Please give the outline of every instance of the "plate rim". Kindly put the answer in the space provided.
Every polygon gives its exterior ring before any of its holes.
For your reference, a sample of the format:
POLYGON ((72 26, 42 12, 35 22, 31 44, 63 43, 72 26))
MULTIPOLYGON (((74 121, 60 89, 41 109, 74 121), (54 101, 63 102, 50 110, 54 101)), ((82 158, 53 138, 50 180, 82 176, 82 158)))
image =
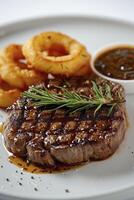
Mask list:
MULTIPOLYGON (((89 19, 89 18, 93 20, 97 19, 97 20, 109 22, 117 23, 128 26, 134 26, 134 22, 127 19, 115 18, 116 17, 106 16, 102 16, 95 14, 77 14, 70 14, 64 13, 66 14, 52 14, 45 16, 47 15, 35 16, 30 16, 23 19, 14 20, 12 21, 1 24, 0 25, 0 31, 3 33, 0 33, 0 38, 4 36, 5 34, 4 29, 10 28, 9 29, 11 30, 6 31, 6 35, 7 34, 13 29, 15 31, 12 27, 19 25, 21 25, 26 26, 23 24, 28 24, 33 22, 42 20, 47 19, 45 20, 53 19, 57 19, 64 18, 62 19, 69 18, 82 18, 89 19)), ((23 27, 22 29, 24 29, 23 27)), ((17 27, 16 28, 17 30, 17 27)))
MULTIPOLYGON (((61 18, 65 19, 74 18, 79 18, 97 20, 109 22, 113 23, 120 24, 128 26, 133 26, 134 28, 134 22, 124 19, 117 18, 113 17, 106 16, 102 16, 95 14, 89 14, 69 13, 64 14, 54 14, 38 16, 27 17, 23 19, 15 20, 10 21, 12 22, 7 22, 0 25, 0 39, 8 34, 10 34, 10 31, 14 30, 15 33, 15 31, 14 27, 18 26, 16 25, 23 26, 23 31, 27 26, 28 24, 45 19, 46 20, 53 19, 57 19, 57 20, 61 18), (4 35, 4 31, 7 32, 4 35), (5 31, 6 28, 8 30, 5 31)), ((132 196, 133 194, 134 196, 134 190, 133 192, 134 186, 134 185, 132 186, 124 187, 117 190, 114 190, 114 189, 109 192, 107 192, 107 191, 100 194, 97 194, 90 197, 89 196, 69 197, 69 196, 63 199, 66 200, 80 200, 95 199, 99 198, 100 200, 108 197, 109 196, 114 196, 114 200, 119 194, 125 193, 123 194, 130 192, 132 196)), ((1 198, 7 200, 11 199, 18 200, 27 200, 25 199, 32 200, 42 200, 45 198, 29 197, 25 196, 21 197, 14 195, 11 194, 11 195, 6 194, 6 192, 0 192, 0 194, 1 198)), ((58 199, 53 197, 49 198, 47 197, 44 199, 51 200, 61 200, 64 198, 60 197, 60 199, 58 196, 58 199)), ((16 28, 17 29, 16 31, 20 30, 16 28)))

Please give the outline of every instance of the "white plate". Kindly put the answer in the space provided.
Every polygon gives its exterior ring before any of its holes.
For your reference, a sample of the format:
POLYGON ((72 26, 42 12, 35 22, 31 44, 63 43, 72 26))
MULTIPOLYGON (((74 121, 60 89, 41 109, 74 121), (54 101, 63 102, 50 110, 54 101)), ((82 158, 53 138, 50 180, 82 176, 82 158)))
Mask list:
MULTIPOLYGON (((3 168, 0 167, 0 198, 13 200, 21 198, 34 199, 43 199, 47 200, 52 199, 92 199, 96 200, 107 199, 124 199, 127 197, 132 197, 134 194, 134 123, 134 96, 129 96, 127 99, 127 107, 129 115, 129 119, 130 125, 123 143, 114 155, 110 158, 104 161, 97 162, 93 162, 76 170, 69 171, 64 173, 52 174, 34 175, 35 179, 31 180, 31 174, 24 172, 21 176, 21 170, 8 162, 8 155, 3 146, 2 141, 0 143, 0 166, 3 165, 3 168), (34 187, 38 187, 38 191, 34 191, 34 187), (67 188, 71 192, 65 193, 67 188), (7 177, 10 181, 9 182, 5 181, 7 177), (23 182, 21 187, 18 182, 23 182), (17 169, 19 173, 15 173, 17 169), (23 181, 19 179, 23 177, 23 181)), ((19 22, 4 26, 0 28, 0 47, 3 47, 8 44, 13 43, 22 43, 33 35, 43 31, 52 30, 64 32, 79 40, 86 45, 91 53, 95 52, 106 45, 121 43, 127 43, 134 44, 134 25, 125 22, 115 21, 108 19, 84 16, 70 17, 72 16, 59 16, 61 17, 42 18, 19 22)))

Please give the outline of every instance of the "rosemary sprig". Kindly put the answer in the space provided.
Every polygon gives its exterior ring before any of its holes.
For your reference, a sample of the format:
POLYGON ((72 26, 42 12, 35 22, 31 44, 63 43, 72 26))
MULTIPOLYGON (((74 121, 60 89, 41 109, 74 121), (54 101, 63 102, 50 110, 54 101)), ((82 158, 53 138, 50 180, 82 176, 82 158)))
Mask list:
POLYGON ((125 102, 125 99, 118 94, 113 98, 110 85, 106 84, 105 83, 105 87, 99 86, 96 82, 92 81, 92 96, 87 96, 76 93, 78 92, 72 91, 68 91, 68 90, 64 88, 60 88, 63 92, 60 94, 51 93, 47 88, 43 88, 43 89, 35 87, 31 87, 29 90, 24 92, 23 96, 32 100, 33 105, 39 107, 44 106, 48 106, 52 108, 53 109, 57 109, 65 107, 70 109, 69 110, 69 111, 74 112, 78 111, 87 110, 94 107, 96 108, 94 113, 95 115, 97 111, 101 109, 101 107, 105 105, 109 106, 109 114, 111 113, 113 109, 117 104, 125 102))

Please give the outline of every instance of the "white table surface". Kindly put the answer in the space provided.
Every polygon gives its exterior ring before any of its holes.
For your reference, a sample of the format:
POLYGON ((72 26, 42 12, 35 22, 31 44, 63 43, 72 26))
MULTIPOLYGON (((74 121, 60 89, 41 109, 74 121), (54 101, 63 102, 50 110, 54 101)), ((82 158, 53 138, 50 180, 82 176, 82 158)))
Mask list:
MULTIPOLYGON (((121 19, 134 22, 134 0, 20 0, 22 1, 16 0, 0 0, 0 25, 14 21, 31 17, 41 16, 45 16, 59 14, 82 14, 82 13, 91 15, 104 16, 121 19)), ((1 197, 0 200, 2 200, 1 197)))

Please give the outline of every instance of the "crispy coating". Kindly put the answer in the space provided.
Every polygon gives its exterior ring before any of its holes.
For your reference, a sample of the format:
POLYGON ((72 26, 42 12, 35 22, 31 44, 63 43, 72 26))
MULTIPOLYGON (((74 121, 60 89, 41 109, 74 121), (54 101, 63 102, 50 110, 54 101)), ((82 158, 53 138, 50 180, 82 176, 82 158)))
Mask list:
POLYGON ((1 80, 1 77, 0 79, 0 108, 5 108, 11 105, 16 101, 19 96, 20 96, 21 92, 19 89, 16 89, 11 87, 7 84, 1 80))
POLYGON ((20 91, 17 89, 13 89, 6 91, 2 89, 0 89, 0 106, 1 108, 5 108, 13 104, 17 99, 20 95, 20 91))

